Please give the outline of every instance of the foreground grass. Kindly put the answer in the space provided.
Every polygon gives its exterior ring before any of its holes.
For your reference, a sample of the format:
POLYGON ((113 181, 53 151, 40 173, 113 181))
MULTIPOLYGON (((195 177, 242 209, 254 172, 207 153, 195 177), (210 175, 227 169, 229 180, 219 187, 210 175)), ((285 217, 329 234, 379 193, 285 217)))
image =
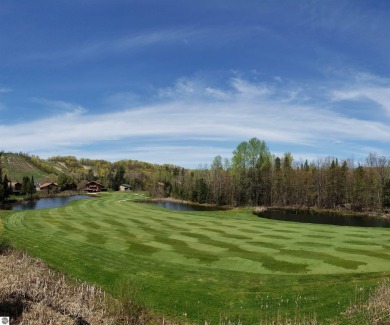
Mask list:
MULTIPOLYGON (((71 281, 62 274, 51 270, 46 264, 39 260, 30 257, 24 253, 7 248, 0 253, 0 315, 10 317, 11 324, 53 324, 86 325, 90 324, 115 325, 133 324, 134 325, 161 324, 162 320, 146 312, 144 308, 136 303, 128 293, 132 293, 134 288, 126 284, 121 288, 126 290, 126 294, 119 294, 116 299, 107 294, 98 287, 84 283, 71 281)), ((169 322, 165 324, 174 324, 169 322)))
POLYGON ((390 282, 387 280, 382 282, 376 290, 368 293, 368 297, 361 288, 357 288, 355 298, 356 303, 348 308, 342 315, 340 319, 343 323, 356 324, 390 324, 390 282))
MULTIPOLYGON (((169 324, 174 325, 183 324, 180 320, 174 319, 168 320, 152 315, 135 301, 138 295, 137 288, 131 283, 121 283, 116 299, 107 294, 98 287, 84 283, 71 281, 62 274, 49 269, 46 264, 39 260, 32 258, 23 253, 4 247, 0 254, 0 315, 11 317, 11 324, 57 324, 82 325, 93 324, 121 325, 129 324, 136 325, 169 324)), ((387 281, 382 283, 377 290, 369 293, 369 297, 364 297, 364 292, 358 287, 356 294, 356 304, 351 306, 343 313, 340 319, 341 323, 360 324, 385 324, 390 323, 390 283, 387 281)), ((302 317, 298 319, 284 319, 283 315, 279 314, 275 317, 264 320, 265 324, 314 324, 318 324, 315 318, 302 317)), ((218 324, 232 324, 223 320, 218 324)))
POLYGON ((98 284, 113 292, 120 282, 131 281, 141 289, 143 302, 148 308, 173 318, 201 323, 241 322, 248 324, 266 322, 272 319, 291 319, 297 322, 306 319, 315 319, 320 322, 338 321, 341 313, 355 304, 356 290, 368 294, 389 274, 390 266, 390 248, 389 229, 358 228, 314 225, 272 221, 258 218, 243 210, 212 212, 174 212, 161 208, 135 202, 136 196, 126 193, 108 193, 99 198, 80 201, 58 209, 3 213, 5 234, 12 244, 42 258, 50 265, 75 277, 98 284))

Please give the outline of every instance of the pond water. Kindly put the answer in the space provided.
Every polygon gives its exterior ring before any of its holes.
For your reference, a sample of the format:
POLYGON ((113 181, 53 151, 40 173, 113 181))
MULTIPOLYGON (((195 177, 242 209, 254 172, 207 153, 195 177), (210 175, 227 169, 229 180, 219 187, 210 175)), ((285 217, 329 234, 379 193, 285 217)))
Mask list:
POLYGON ((40 209, 55 208, 64 206, 68 204, 69 202, 86 198, 90 198, 90 196, 82 195, 73 195, 75 196, 43 198, 36 200, 29 201, 25 201, 3 207, 7 210, 35 210, 40 209))
POLYGON ((284 221, 289 221, 305 223, 322 224, 331 225, 346 226, 369 227, 373 227, 390 228, 390 220, 386 219, 370 217, 366 216, 345 215, 339 215, 331 213, 319 213, 299 211, 285 210, 278 210, 269 210, 259 213, 255 213, 257 216, 269 219, 284 221))
POLYGON ((215 207, 206 206, 194 205, 176 202, 169 202, 165 201, 161 202, 155 201, 144 201, 141 203, 151 204, 163 207, 171 210, 180 211, 214 211, 221 210, 221 208, 215 207))

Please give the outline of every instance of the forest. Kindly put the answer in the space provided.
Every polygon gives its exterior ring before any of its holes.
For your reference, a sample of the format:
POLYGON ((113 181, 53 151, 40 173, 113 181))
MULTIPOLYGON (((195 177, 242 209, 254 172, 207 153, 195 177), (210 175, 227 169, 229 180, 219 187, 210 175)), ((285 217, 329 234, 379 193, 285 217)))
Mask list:
POLYGON ((187 170, 178 167, 168 168, 160 168, 157 174, 153 175, 154 181, 150 183, 150 192, 155 196, 169 196, 190 201, 220 205, 237 206, 249 205, 256 206, 298 207, 361 211, 383 211, 390 208, 390 160, 371 152, 363 163, 356 163, 352 160, 340 160, 329 157, 310 162, 306 161, 302 162, 295 161, 291 153, 285 153, 282 158, 271 154, 265 142, 255 138, 239 143, 234 152, 231 160, 216 156, 210 167, 194 170, 187 170))
MULTIPOLYGON (((133 190, 148 191, 153 197, 170 197, 194 202, 225 206, 259 206, 312 208, 375 212, 390 210, 390 159, 371 152, 363 162, 356 162, 351 159, 341 160, 332 157, 320 158, 315 161, 295 161, 291 153, 286 153, 281 157, 273 155, 265 142, 256 138, 239 143, 234 151, 231 160, 217 155, 210 166, 194 169, 188 169, 169 164, 159 165, 132 160, 124 160, 112 163, 104 160, 78 159, 72 156, 56 156, 45 160, 22 153, 17 154, 48 174, 46 181, 57 182, 62 189, 70 188, 75 185, 81 190, 87 181, 96 180, 111 190, 118 190, 120 184, 125 183, 130 185, 133 190), (65 166, 60 173, 58 166, 65 166)), ((6 191, 6 176, 2 173, 0 165, 0 201, 4 198, 6 191)))

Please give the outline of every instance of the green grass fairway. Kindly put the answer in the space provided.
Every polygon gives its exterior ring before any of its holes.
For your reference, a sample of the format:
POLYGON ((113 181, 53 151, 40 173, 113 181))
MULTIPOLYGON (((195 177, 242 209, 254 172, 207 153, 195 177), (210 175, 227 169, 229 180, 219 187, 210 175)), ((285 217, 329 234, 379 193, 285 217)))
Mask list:
POLYGON ((382 279, 390 275, 390 229, 343 227, 273 221, 256 217, 248 210, 192 212, 178 212, 155 206, 134 202, 140 197, 129 193, 106 193, 97 198, 73 202, 66 207, 54 209, 23 212, 2 212, 5 234, 15 246, 23 248, 33 255, 43 259, 52 266, 78 278, 99 284, 110 290, 123 280, 129 279, 142 289, 142 299, 148 307, 162 314, 178 318, 184 318, 203 323, 205 319, 214 324, 226 319, 236 322, 240 319, 247 325, 277 317, 316 317, 320 322, 336 317, 356 300, 357 292, 360 298, 382 279))

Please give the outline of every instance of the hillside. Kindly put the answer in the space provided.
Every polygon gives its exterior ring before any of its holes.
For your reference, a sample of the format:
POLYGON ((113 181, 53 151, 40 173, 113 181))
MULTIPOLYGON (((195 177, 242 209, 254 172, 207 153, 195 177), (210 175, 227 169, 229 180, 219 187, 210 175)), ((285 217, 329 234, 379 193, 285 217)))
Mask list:
POLYGON ((37 156, 20 153, 4 153, 0 157, 0 165, 3 175, 7 175, 8 179, 16 180, 21 182, 24 176, 33 177, 36 182, 58 181, 58 176, 62 174, 68 175, 76 184, 84 180, 96 180, 100 182, 105 186, 110 188, 117 183, 128 183, 135 189, 145 189, 147 183, 151 176, 157 169, 166 167, 134 160, 124 160, 112 163, 104 160, 95 160, 82 158, 78 159, 72 156, 57 156, 46 159, 42 159, 37 156))
POLYGON ((8 179, 14 179, 20 181, 25 176, 34 177, 34 180, 39 182, 46 178, 50 174, 44 171, 43 171, 34 165, 30 162, 23 156, 17 154, 11 153, 4 153, 1 158, 1 162, 3 171, 3 175, 7 175, 8 179))

